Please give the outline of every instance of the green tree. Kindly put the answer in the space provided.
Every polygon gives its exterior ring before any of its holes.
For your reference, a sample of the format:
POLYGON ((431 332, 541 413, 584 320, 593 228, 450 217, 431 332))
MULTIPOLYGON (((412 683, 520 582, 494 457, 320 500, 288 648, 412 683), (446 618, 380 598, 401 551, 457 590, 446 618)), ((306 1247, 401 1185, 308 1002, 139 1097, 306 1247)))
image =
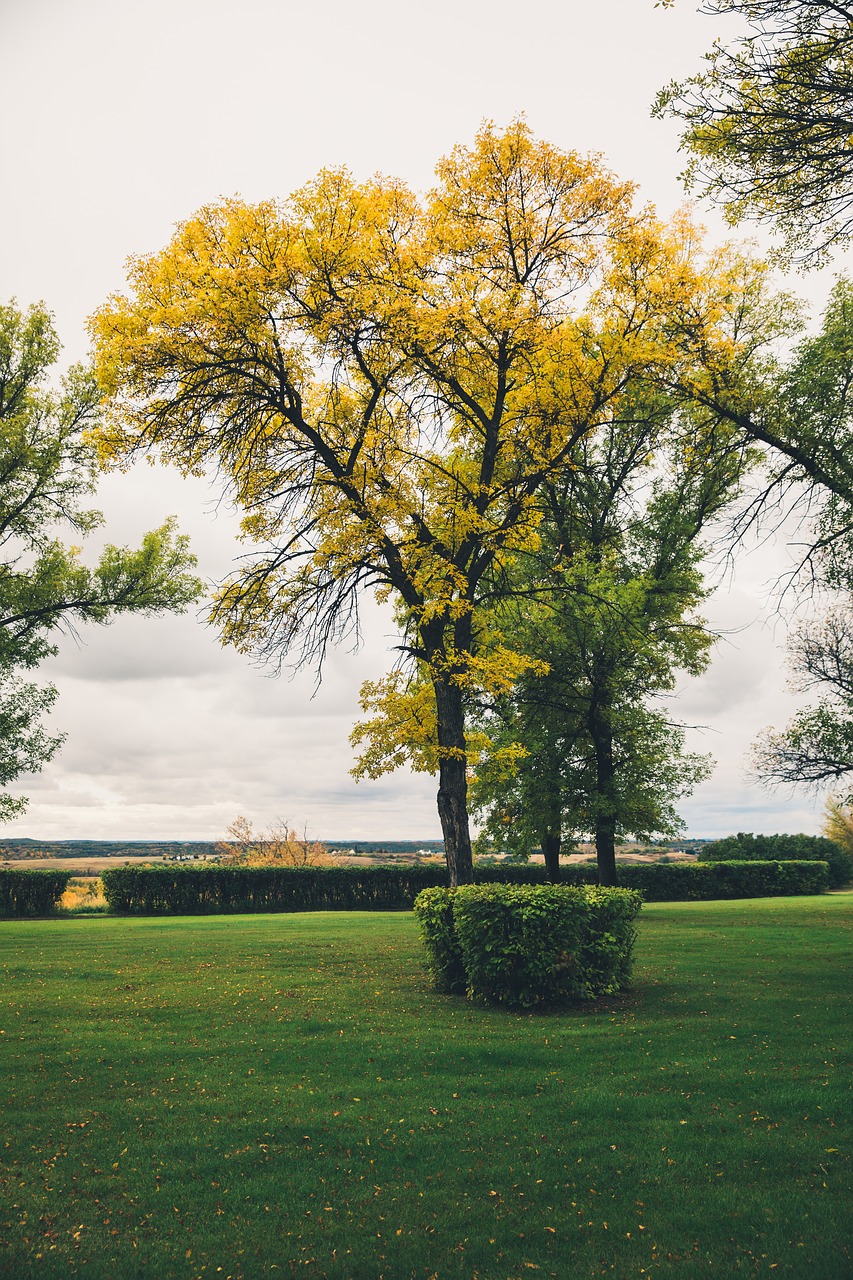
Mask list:
POLYGON ((717 394, 711 402, 723 419, 768 450, 763 485, 745 513, 744 523, 766 520, 799 508, 805 516, 798 531, 801 554, 800 569, 809 569, 812 580, 843 588, 851 583, 850 567, 853 548, 853 407, 849 391, 853 374, 853 284, 841 278, 831 290, 819 330, 798 342, 786 362, 767 362, 762 388, 757 388, 751 403, 727 403, 717 394))
POLYGON ((485 839, 524 854, 541 844, 550 876, 555 877, 563 841, 593 835, 601 883, 615 884, 615 844, 623 836, 675 835, 682 826, 674 804, 710 771, 707 757, 684 753, 684 728, 661 711, 659 699, 671 691, 680 672, 697 675, 706 667, 712 639, 695 611, 706 594, 702 576, 703 530, 735 495, 751 455, 739 435, 673 413, 670 402, 643 397, 595 438, 580 443, 560 484, 545 489, 540 547, 534 554, 519 557, 512 601, 504 606, 504 629, 513 629, 524 652, 546 666, 523 673, 509 697, 495 704, 483 727, 491 742, 477 770, 473 796, 486 819, 485 839))
POLYGON ((853 406, 849 390, 853 382, 853 284, 843 278, 833 287, 824 312, 820 330, 799 343, 774 384, 771 400, 751 424, 752 437, 771 448, 780 462, 774 467, 772 461, 770 481, 778 486, 795 485, 816 532, 806 558, 814 577, 842 590, 853 586, 853 406))
POLYGON ((728 45, 715 41, 703 72, 681 83, 672 83, 659 93, 654 112, 675 116, 686 122, 681 145, 691 155, 685 176, 687 184, 721 201, 732 224, 748 216, 773 224, 783 233, 785 252, 802 262, 819 262, 831 246, 847 242, 853 231, 853 150, 850 143, 850 121, 853 114, 853 6, 833 0, 706 0, 702 11, 712 15, 734 14, 747 21, 746 33, 728 45))
POLYGON ((801 342, 774 381, 772 397, 746 427, 753 438, 771 446, 768 485, 761 497, 787 488, 804 509, 811 526, 799 563, 810 585, 830 588, 836 600, 825 616, 796 629, 790 647, 795 687, 823 694, 817 703, 796 714, 784 730, 764 732, 754 750, 754 774, 768 785, 803 785, 814 788, 849 777, 853 767, 853 407, 849 391, 853 381, 853 285, 842 278, 833 289, 819 331, 801 342))
MULTIPOLYGON (((789 647, 795 687, 803 691, 815 689, 823 695, 816 704, 797 713, 785 729, 777 731, 768 730, 759 740, 754 753, 755 772, 759 779, 771 786, 797 784, 818 788, 828 782, 853 781, 853 608, 831 609, 821 620, 803 625, 795 633, 789 647)), ((848 804, 853 803, 852 790, 840 800, 848 804)))
MULTIPOLYGON (((752 359, 764 333, 755 301, 762 291, 762 270, 735 253, 702 256, 694 228, 683 219, 663 227, 648 210, 632 213, 629 192, 595 161, 551 147, 518 122, 502 132, 485 125, 472 148, 458 147, 439 164, 437 188, 422 200, 390 178, 359 184, 343 171, 327 171, 284 204, 230 202, 201 210, 162 252, 132 264, 130 297, 112 299, 93 320, 101 379, 110 401, 110 419, 101 437, 105 456, 116 460, 150 449, 186 470, 216 465, 228 480, 259 554, 222 588, 212 614, 226 641, 280 663, 286 654, 320 663, 328 643, 357 632, 359 592, 369 589, 398 605, 403 648, 423 673, 433 730, 412 747, 438 776, 438 806, 452 882, 472 878, 467 789, 466 692, 474 683, 492 689, 519 666, 511 645, 486 642, 481 619, 506 560, 536 535, 536 494, 562 471, 576 443, 598 428, 633 378, 663 381, 685 402, 724 384, 727 402, 750 396, 752 359)), ((409 691, 394 679, 366 694, 389 757, 406 747, 393 736, 406 716, 409 691)))
MULTIPOLYGON (((60 348, 49 314, 40 304, 22 313, 13 302, 0 307, 0 785, 5 787, 22 772, 38 770, 53 754, 63 739, 46 734, 39 721, 54 701, 55 689, 22 681, 17 672, 35 668, 45 657, 56 652, 55 633, 89 621, 104 623, 119 613, 181 610, 200 593, 202 584, 190 574, 195 564, 185 538, 176 534, 173 520, 147 535, 136 551, 108 546, 93 569, 82 564, 78 548, 64 545, 56 535, 64 525, 82 538, 101 523, 100 514, 81 505, 94 489, 98 470, 97 456, 85 433, 97 424, 99 395, 92 375, 80 366, 71 369, 55 393, 45 387, 60 348)), ((25 799, 0 794, 0 820, 22 811, 25 799)))

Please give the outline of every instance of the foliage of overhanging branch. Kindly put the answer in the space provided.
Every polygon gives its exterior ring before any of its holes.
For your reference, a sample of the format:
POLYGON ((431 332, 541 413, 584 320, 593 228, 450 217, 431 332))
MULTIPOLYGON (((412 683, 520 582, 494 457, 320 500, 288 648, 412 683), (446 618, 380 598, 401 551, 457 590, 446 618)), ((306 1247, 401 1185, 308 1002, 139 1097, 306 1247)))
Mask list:
MULTIPOLYGON (((799 568, 806 570, 812 582, 819 579, 843 588, 850 580, 849 572, 853 557, 853 411, 849 392, 853 375, 853 285, 841 278, 831 292, 819 330, 800 341, 784 363, 764 361, 762 378, 755 383, 749 404, 741 393, 729 399, 725 386, 717 385, 709 396, 703 387, 697 397, 715 415, 768 451, 763 485, 736 522, 741 534, 752 524, 799 510, 804 517, 798 534, 799 568)), ((795 304, 786 312, 782 298, 777 321, 767 314, 766 326, 781 333, 787 320, 790 332, 797 327, 795 304)))
MULTIPOLYGON (((43 386, 60 349, 49 313, 40 305, 21 312, 13 302, 0 307, 0 785, 5 786, 21 773, 38 769, 53 755, 63 738, 46 734, 38 720, 53 703, 56 691, 19 681, 14 672, 35 667, 56 649, 56 633, 89 622, 103 623, 120 613, 182 610, 202 589, 192 572, 195 561, 172 520, 146 535, 138 549, 106 548, 93 568, 82 563, 80 549, 66 546, 55 534, 63 527, 82 537, 101 524, 101 514, 82 505, 94 490, 98 458, 85 433, 97 424, 99 393, 90 371, 72 367, 54 394, 43 386)), ((21 811, 26 802, 0 795, 0 819, 21 811)))
MULTIPOLYGON (((7 675, 0 675, 0 787, 4 788, 22 773, 38 771, 53 755, 64 739, 64 735, 48 735, 40 723, 40 718, 52 707, 57 691, 51 686, 41 688, 29 682, 24 682, 7 675)), ((21 814, 26 808, 26 798, 17 796, 11 796, 4 789, 0 794, 0 821, 7 821, 21 814)))
MULTIPOLYGON (((841 781, 844 787, 853 777, 853 609, 848 601, 846 606, 832 609, 818 622, 805 625, 795 633, 789 648, 795 687, 803 691, 816 690, 824 695, 817 704, 797 713, 785 729, 765 732, 754 748, 754 772, 767 785, 802 785, 816 790, 830 782, 841 781)), ((839 797, 851 803, 852 792, 839 797)))
POLYGON ((736 15, 747 21, 747 33, 728 44, 715 41, 701 73, 681 83, 672 83, 659 93, 654 113, 675 116, 686 123, 681 146, 691 155, 685 175, 686 184, 722 201, 731 223, 749 216, 775 225, 783 234, 785 254, 800 262, 818 264, 832 246, 849 241, 853 227, 853 150, 850 139, 850 122, 853 111, 853 6, 828 0, 707 0, 702 11, 712 15, 736 15))

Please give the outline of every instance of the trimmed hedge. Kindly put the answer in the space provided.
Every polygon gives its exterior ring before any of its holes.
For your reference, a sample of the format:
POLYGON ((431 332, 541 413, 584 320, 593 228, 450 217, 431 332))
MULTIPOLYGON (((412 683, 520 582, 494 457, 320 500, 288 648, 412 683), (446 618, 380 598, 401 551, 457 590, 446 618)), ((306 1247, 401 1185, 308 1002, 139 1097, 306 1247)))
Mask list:
POLYGON ((829 867, 829 888, 840 888, 853 882, 853 856, 838 843, 825 837, 802 834, 755 835, 742 832, 704 845, 698 855, 702 862, 771 860, 778 861, 826 861, 829 867))
POLYGON ((428 954, 428 967, 433 984, 437 989, 450 993, 465 993, 467 983, 465 967, 453 917, 453 900, 458 891, 446 886, 437 886, 422 890, 416 897, 413 907, 428 954))
POLYGON ((33 917, 49 915, 53 913, 72 876, 72 871, 44 870, 0 869, 0 917, 33 917))
POLYGON ((554 885, 524 886, 489 883, 450 889, 429 889, 419 894, 414 907, 428 951, 433 979, 442 990, 466 990, 469 997, 516 1008, 563 1000, 588 1000, 619 991, 627 982, 635 937, 634 920, 642 904, 642 895, 627 889, 554 885))
MULTIPOLYGON (((116 867, 104 871, 101 877, 109 910, 115 914, 186 914, 319 911, 340 910, 409 910, 422 889, 446 886, 447 876, 443 866, 328 867, 312 868, 244 867, 210 865, 194 866, 161 865, 116 867)), ((821 863, 744 863, 621 865, 618 870, 620 887, 642 890, 648 902, 819 893, 826 888, 826 865, 821 863)), ((543 885, 547 883, 543 866, 505 866, 475 868, 475 883, 543 885)), ((597 884, 595 865, 562 867, 562 885, 597 884)))
MULTIPOLYGON (((101 877, 109 910, 116 914, 193 914, 243 912, 279 912, 346 910, 410 910, 422 889, 447 885, 447 870, 439 864, 428 865, 360 867, 241 867, 208 864, 200 865, 162 865, 113 867, 104 871, 101 877)), ((545 882, 544 867, 512 867, 476 869, 475 876, 480 881, 536 884, 545 882)), ((596 875, 585 870, 585 874, 594 881, 596 875)))
POLYGON ((282 912, 348 910, 409 910, 420 889, 447 881, 444 867, 374 867, 370 868, 328 867, 309 868, 247 867, 208 864, 201 866, 160 865, 116 867, 104 871, 101 876, 109 911, 118 914, 193 914, 243 912, 282 912))
POLYGON ((654 864, 635 864, 618 868, 619 885, 643 891, 646 900, 651 902, 732 899, 756 897, 809 895, 824 892, 828 886, 828 868, 826 862, 729 861, 712 863, 654 864))

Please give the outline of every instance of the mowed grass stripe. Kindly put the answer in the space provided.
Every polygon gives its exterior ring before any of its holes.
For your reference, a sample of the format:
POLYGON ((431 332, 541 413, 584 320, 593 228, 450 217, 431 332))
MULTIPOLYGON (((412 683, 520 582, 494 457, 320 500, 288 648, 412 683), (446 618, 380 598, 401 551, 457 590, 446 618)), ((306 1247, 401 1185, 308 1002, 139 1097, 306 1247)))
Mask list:
POLYGON ((407 914, 343 914, 4 923, 0 928, 0 1044, 3 1103, 0 1274, 12 1277, 233 1277, 280 1276, 494 1280, 539 1274, 559 1277, 772 1275, 837 1280, 851 1274, 851 969, 853 894, 812 898, 646 906, 641 915, 634 985, 627 995, 590 1008, 527 1016, 484 1009, 430 991, 414 920, 407 914))

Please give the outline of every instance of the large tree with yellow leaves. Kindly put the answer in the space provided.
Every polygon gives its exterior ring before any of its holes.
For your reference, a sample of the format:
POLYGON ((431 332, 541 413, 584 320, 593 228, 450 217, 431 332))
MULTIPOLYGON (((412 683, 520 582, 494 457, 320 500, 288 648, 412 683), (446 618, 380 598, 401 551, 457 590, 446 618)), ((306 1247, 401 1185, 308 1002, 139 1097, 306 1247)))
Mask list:
MULTIPOLYGON (((762 271, 735 253, 702 257, 694 229, 683 217, 664 227, 649 210, 632 212, 630 187, 618 183, 599 163, 536 140, 522 121, 502 132, 485 125, 470 148, 460 146, 438 165, 436 188, 424 199, 384 176, 359 184, 346 171, 325 171, 287 201, 247 205, 235 199, 202 209, 161 253, 132 262, 129 296, 114 296, 92 320, 98 365, 108 404, 108 424, 100 435, 104 458, 114 462, 151 449, 188 472, 218 467, 243 510, 245 534, 257 544, 256 554, 222 586, 211 612, 226 642, 276 660, 321 661, 327 645, 358 629, 358 598, 365 589, 396 602, 406 654, 426 676, 431 699, 403 747, 427 755, 439 776, 438 804, 452 884, 471 879, 465 706, 473 688, 498 689, 515 679, 526 662, 487 620, 510 557, 537 539, 537 491, 568 465, 577 442, 611 419, 625 390, 645 381, 704 408, 696 419, 696 449, 716 421, 716 407, 750 400, 756 347, 772 323, 762 300, 762 271)), ((405 685, 393 680, 370 696, 395 735, 411 710, 405 685)))

